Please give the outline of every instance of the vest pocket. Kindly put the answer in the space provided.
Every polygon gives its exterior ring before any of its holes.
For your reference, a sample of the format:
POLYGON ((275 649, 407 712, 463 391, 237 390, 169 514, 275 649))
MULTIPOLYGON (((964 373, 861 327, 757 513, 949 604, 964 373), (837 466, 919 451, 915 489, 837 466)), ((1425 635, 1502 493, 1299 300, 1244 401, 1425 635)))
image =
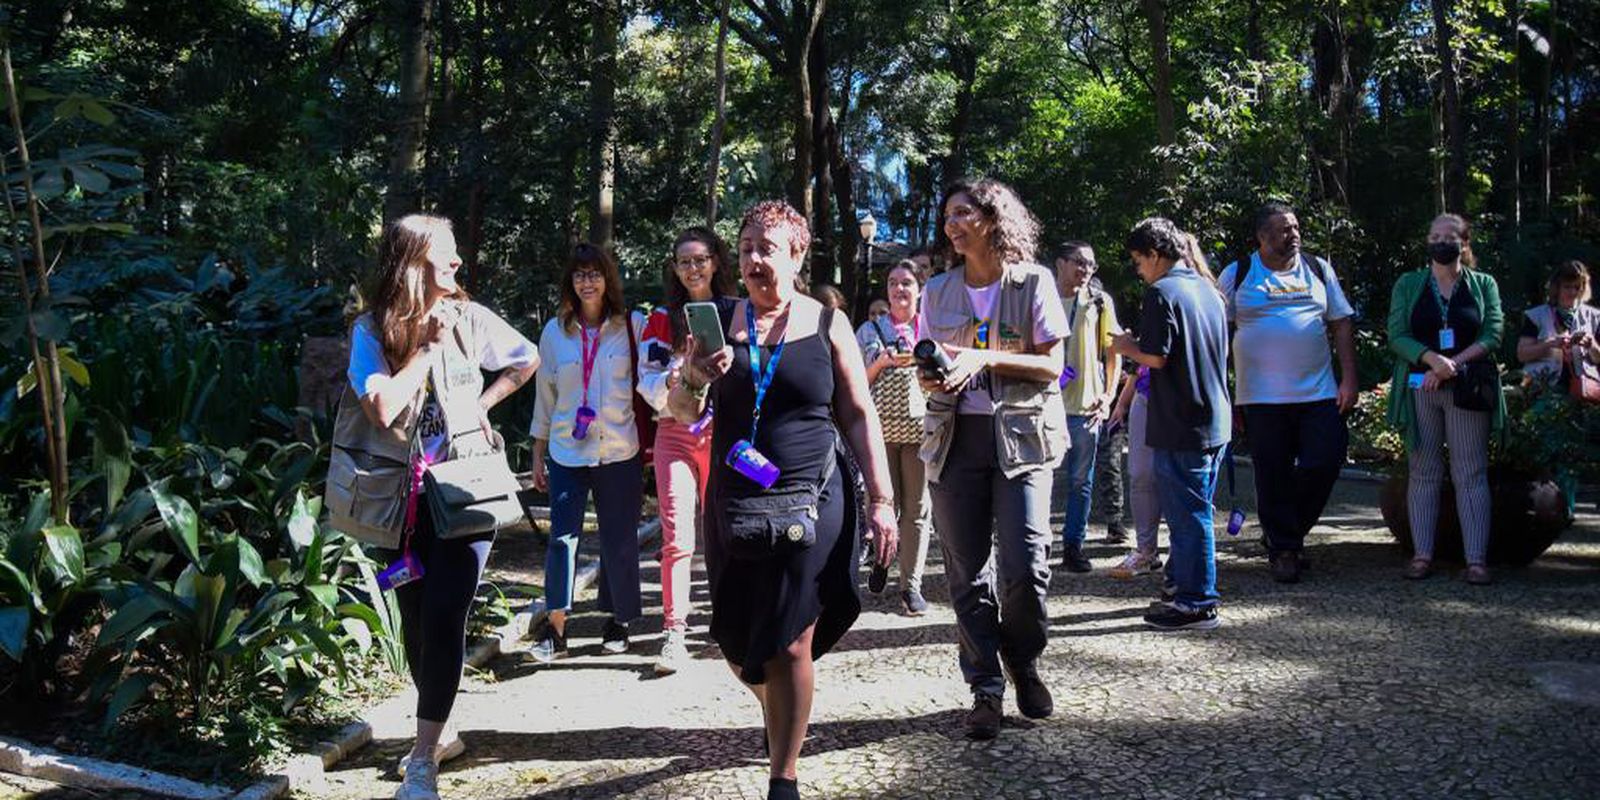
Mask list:
POLYGON ((1046 435, 1046 420, 1044 410, 1039 408, 1006 409, 999 412, 999 420, 1001 445, 1007 467, 1045 463, 1053 459, 1056 454, 1050 437, 1046 435))

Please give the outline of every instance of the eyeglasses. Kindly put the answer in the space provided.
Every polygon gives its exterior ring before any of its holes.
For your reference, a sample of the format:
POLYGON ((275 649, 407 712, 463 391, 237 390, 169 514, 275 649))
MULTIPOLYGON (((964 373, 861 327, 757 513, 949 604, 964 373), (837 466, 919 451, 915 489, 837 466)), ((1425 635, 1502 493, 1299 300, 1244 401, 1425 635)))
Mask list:
POLYGON ((679 270, 692 269, 700 269, 705 268, 713 264, 714 260, 712 257, 708 256, 697 256, 677 258, 674 263, 674 267, 679 270))
POLYGON ((580 271, 573 273, 572 278, 573 283, 604 283, 605 279, 603 273, 596 271, 580 271))

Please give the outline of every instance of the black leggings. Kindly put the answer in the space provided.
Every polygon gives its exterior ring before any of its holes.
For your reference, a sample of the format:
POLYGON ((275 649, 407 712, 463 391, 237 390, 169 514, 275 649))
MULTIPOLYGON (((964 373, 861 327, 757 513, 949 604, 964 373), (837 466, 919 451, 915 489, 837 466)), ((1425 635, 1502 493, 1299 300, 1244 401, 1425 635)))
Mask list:
MULTIPOLYGON (((416 716, 421 720, 443 723, 448 720, 458 691, 465 658, 465 637, 468 615, 493 542, 493 533, 445 540, 436 538, 431 517, 423 506, 419 511, 411 543, 412 552, 423 565, 424 577, 395 589, 402 620, 404 645, 411 677, 418 691, 416 716)), ((398 550, 375 550, 372 555, 386 565, 399 558, 398 550)))

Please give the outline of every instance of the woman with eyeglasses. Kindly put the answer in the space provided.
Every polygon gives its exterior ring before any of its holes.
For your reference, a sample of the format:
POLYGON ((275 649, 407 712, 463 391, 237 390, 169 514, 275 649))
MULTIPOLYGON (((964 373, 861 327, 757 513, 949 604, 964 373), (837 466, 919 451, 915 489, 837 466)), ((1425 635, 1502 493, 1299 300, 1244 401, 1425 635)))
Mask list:
POLYGON ((669 391, 681 377, 688 333, 685 305, 692 302, 713 302, 722 320, 727 320, 738 300, 728 270, 731 260, 726 244, 709 228, 696 226, 685 229, 673 244, 672 257, 663 277, 666 302, 651 313, 640 342, 640 392, 659 415, 653 462, 662 531, 660 562, 663 612, 663 642, 653 670, 659 675, 674 674, 687 662, 686 630, 690 612, 691 562, 699 538, 701 515, 710 465, 713 412, 709 410, 693 423, 679 423, 667 410, 669 391))
POLYGON ((560 281, 560 311, 544 327, 539 343, 541 359, 549 367, 538 374, 532 427, 534 487, 550 492, 551 534, 545 562, 547 617, 529 653, 542 663, 567 654, 567 616, 573 604, 577 549, 590 493, 594 495, 602 553, 598 608, 611 614, 602 631, 602 647, 608 653, 622 653, 629 648, 629 623, 641 616, 638 528, 642 499, 641 449, 633 409, 635 331, 642 329, 642 315, 630 314, 624 304, 620 275, 613 257, 595 245, 583 243, 575 247, 560 281))

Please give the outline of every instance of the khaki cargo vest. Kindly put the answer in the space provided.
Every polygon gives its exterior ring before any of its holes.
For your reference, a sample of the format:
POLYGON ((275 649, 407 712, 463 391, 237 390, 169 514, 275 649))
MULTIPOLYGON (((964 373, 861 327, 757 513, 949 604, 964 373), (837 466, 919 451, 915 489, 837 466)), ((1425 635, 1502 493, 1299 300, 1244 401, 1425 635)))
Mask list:
MULTIPOLYGON (((991 391, 995 409, 993 417, 998 463, 1007 479, 1033 469, 1052 468, 1059 465, 1068 447, 1065 410, 1057 381, 1028 381, 991 374, 991 391)), ((1035 323, 1033 309, 1036 292, 1056 291, 1053 274, 1038 264, 1012 263, 1005 265, 990 324, 991 349, 1032 354, 1043 351, 1032 339, 1035 323)), ((973 346, 977 325, 976 314, 966 290, 963 265, 932 278, 925 291, 922 308, 926 336, 934 341, 961 346, 973 346)), ((921 455, 929 467, 928 480, 937 482, 950 452, 959 395, 934 391, 928 398, 921 455)))

